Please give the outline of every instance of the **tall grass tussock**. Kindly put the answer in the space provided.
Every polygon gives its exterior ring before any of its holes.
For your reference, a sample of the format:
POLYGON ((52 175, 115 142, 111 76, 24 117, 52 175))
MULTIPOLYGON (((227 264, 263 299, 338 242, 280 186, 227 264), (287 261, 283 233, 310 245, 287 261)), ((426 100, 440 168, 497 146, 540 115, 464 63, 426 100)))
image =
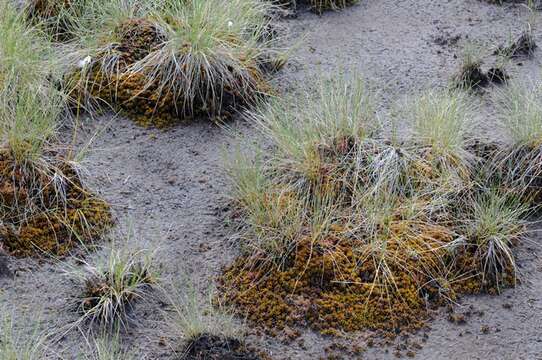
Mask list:
MULTIPOLYGON (((512 189, 494 184, 494 155, 480 156, 481 141, 472 137, 470 130, 474 108, 467 95, 459 91, 434 91, 422 95, 400 114, 410 125, 410 133, 389 138, 375 114, 375 97, 361 79, 339 80, 322 82, 316 95, 273 101, 262 110, 248 115, 272 150, 268 156, 236 154, 230 163, 229 171, 234 187, 233 199, 241 231, 239 236, 244 253, 222 276, 222 290, 229 301, 245 311, 250 320, 270 328, 305 324, 325 333, 366 329, 415 329, 422 326, 428 306, 442 304, 466 293, 496 292, 515 283, 516 269, 513 247, 524 237, 526 216, 530 207, 518 205, 523 190, 519 185, 512 189)), ((252 154, 263 154, 263 149, 256 149, 252 154)))

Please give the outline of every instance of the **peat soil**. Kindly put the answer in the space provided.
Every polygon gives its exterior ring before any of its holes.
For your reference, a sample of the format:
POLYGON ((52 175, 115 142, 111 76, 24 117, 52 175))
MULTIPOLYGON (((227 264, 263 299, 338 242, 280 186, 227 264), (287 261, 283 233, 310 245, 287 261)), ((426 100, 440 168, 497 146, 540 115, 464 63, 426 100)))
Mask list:
MULTIPOLYGON (((157 248, 156 263, 166 283, 173 282, 183 285, 189 280, 206 288, 238 252, 224 217, 228 202, 228 184, 223 171, 223 154, 233 150, 236 144, 229 131, 206 120, 180 125, 168 130, 145 129, 122 117, 104 116, 100 118, 85 121, 82 139, 95 138, 85 162, 87 182, 112 204, 120 228, 132 227, 136 234, 128 240, 128 246, 157 248)), ((318 15, 302 10, 296 18, 282 20, 288 32, 288 43, 297 43, 293 59, 278 75, 276 82, 283 94, 311 86, 319 75, 360 72, 380 91, 382 114, 395 110, 404 99, 428 88, 446 86, 457 69, 462 41, 468 39, 483 43, 488 54, 522 32, 530 15, 522 5, 492 5, 480 0, 360 0, 360 4, 341 12, 318 15)), ((267 351, 272 359, 303 359, 334 358, 393 359, 398 355, 427 359, 542 359, 542 262, 537 228, 518 251, 522 282, 514 289, 507 290, 500 296, 479 296, 463 298, 455 307, 456 315, 450 316, 444 308, 428 324, 428 328, 412 336, 400 336, 388 345, 366 333, 346 335, 342 338, 330 338, 302 329, 299 337, 292 339, 288 336, 271 337, 252 331, 248 338, 249 346, 267 351)), ((69 299, 78 292, 62 273, 65 265, 49 260, 11 259, 9 266, 15 277, 0 277, 0 304, 15 312, 15 328, 35 323, 41 328, 58 333, 78 317, 69 307, 69 299)), ((123 343, 137 354, 136 359, 180 359, 174 350, 182 348, 172 331, 162 322, 162 311, 166 308, 160 298, 137 304, 133 317, 136 323, 122 334, 123 343)), ((62 335, 53 349, 61 359, 75 359, 89 349, 82 334, 74 330, 62 335)), ((507 67, 513 78, 528 80, 539 76, 542 52, 536 51, 532 59, 516 59, 507 67)), ((490 106, 477 116, 477 131, 495 137, 490 106)), ((245 135, 245 142, 258 141, 248 123, 239 118, 228 125, 235 131, 245 135)), ((492 87, 479 96, 482 104, 498 89, 492 87)), ((488 55, 485 67, 491 67, 496 58, 488 55)), ((102 255, 103 250, 90 254, 91 259, 102 255)), ((542 42, 534 27, 536 39, 542 42)))

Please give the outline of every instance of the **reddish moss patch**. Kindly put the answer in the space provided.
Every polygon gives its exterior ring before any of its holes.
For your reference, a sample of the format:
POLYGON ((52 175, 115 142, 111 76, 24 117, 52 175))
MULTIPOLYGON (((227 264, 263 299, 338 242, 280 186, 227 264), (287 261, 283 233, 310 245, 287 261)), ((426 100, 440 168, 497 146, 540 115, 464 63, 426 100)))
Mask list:
POLYGON ((8 152, 0 152, 0 197, 3 206, 0 210, 3 215, 3 219, 0 223, 0 239, 5 249, 14 256, 28 256, 42 252, 59 256, 66 255, 78 242, 89 242, 100 235, 111 224, 112 220, 109 205, 84 188, 73 168, 65 162, 59 159, 55 172, 58 176, 27 166, 17 164, 8 152))
POLYGON ((379 265, 387 266, 370 260, 362 261, 366 254, 356 251, 357 245, 347 240, 331 239, 325 244, 320 243, 312 244, 309 239, 299 244, 285 269, 279 270, 272 265, 265 265, 257 259, 243 257, 239 259, 226 271, 222 281, 227 299, 245 310, 250 320, 267 327, 281 329, 285 326, 308 325, 325 333, 333 333, 338 330, 351 331, 366 329, 383 329, 395 332, 398 328, 419 329, 427 315, 422 291, 434 293, 434 289, 424 274, 415 268, 417 261, 405 259, 404 266, 408 266, 413 273, 406 272, 398 262, 389 269, 393 273, 395 284, 378 283, 376 278, 379 265), (419 289, 424 282, 428 282, 426 287, 419 289))

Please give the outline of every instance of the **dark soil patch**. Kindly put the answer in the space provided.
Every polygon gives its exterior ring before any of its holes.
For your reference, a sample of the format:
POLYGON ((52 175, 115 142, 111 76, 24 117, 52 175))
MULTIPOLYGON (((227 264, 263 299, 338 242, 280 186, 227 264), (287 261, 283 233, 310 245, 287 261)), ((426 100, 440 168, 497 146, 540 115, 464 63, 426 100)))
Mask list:
POLYGON ((241 341, 234 339, 226 339, 213 335, 203 334, 196 339, 190 342, 187 346, 185 354, 181 359, 192 360, 263 360, 268 357, 263 357, 253 350, 248 348, 241 341))
POLYGON ((353 5, 359 2, 359 0, 276 0, 276 4, 290 8, 295 13, 299 7, 307 7, 314 12, 318 14, 321 14, 326 11, 333 10, 339 10, 353 5))
POLYGON ((501 84, 505 82, 510 78, 504 68, 496 67, 491 68, 486 72, 483 71, 480 65, 477 64, 472 66, 462 68, 456 77, 455 82, 458 87, 464 89, 480 89, 488 86, 491 84, 501 84))
POLYGON ((8 265, 9 263, 9 258, 7 254, 2 250, 1 245, 1 241, 0 244, 0 278, 3 277, 8 277, 12 275, 12 274, 8 265))
POLYGON ((496 84, 501 84, 507 81, 510 77, 507 73, 503 68, 493 67, 495 68, 490 68, 487 73, 488 82, 496 84))
POLYGON ((498 48, 494 53, 497 54, 513 58, 528 57, 532 56, 537 46, 532 34, 530 32, 524 31, 514 42, 507 46, 502 46, 498 48))

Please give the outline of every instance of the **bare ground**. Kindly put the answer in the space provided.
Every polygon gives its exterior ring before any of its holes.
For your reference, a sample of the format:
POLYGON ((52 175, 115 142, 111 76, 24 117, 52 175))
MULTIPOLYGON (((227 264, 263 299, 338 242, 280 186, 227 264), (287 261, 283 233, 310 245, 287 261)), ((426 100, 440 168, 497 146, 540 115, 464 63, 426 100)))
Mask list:
MULTIPOLYGON (((231 232, 224 224, 228 185, 222 170, 222 154, 235 145, 231 135, 221 127, 205 121, 182 125, 166 131, 140 128, 127 119, 107 116, 85 123, 85 138, 98 134, 86 162, 88 181, 114 206, 115 214, 121 227, 130 222, 138 235, 130 240, 130 246, 158 247, 157 263, 166 282, 182 282, 185 278, 207 285, 236 254, 236 246, 227 238, 231 232)), ((488 52, 518 34, 526 23, 528 11, 518 4, 502 7, 475 0, 361 0, 359 5, 337 13, 326 13, 321 17, 303 10, 297 18, 282 21, 289 32, 289 42, 298 44, 293 60, 278 76, 276 83, 283 92, 309 87, 318 75, 331 75, 341 71, 362 73, 380 90, 382 114, 394 108, 400 100, 428 88, 445 86, 457 68, 461 39, 476 40, 488 45, 488 52)), ((335 344, 357 344, 368 349, 361 355, 365 359, 393 359, 398 348, 402 356, 411 355, 418 359, 542 359, 542 263, 538 232, 534 229, 531 239, 520 247, 518 253, 523 282, 515 289, 507 290, 500 296, 480 296, 464 298, 457 306, 456 312, 472 314, 460 325, 449 322, 444 309, 428 324, 429 328, 407 339, 401 338, 392 344, 367 346, 367 334, 348 335, 343 339, 333 339, 304 330, 300 338, 289 342, 254 333, 248 337, 251 345, 267 350, 274 359, 315 359, 333 354, 349 360, 358 356, 342 351, 328 349, 335 344)), ((15 278, 0 278, 1 304, 17 310, 17 327, 37 320, 42 328, 58 330, 77 318, 67 307, 68 299, 77 292, 62 274, 63 265, 52 261, 12 260, 9 267, 16 273, 15 278)), ((156 299, 137 306, 134 316, 138 321, 123 338, 128 347, 149 359, 177 359, 174 350, 179 346, 161 320, 162 302, 156 299)), ((64 359, 75 359, 86 347, 82 335, 72 330, 54 348, 64 359)), ((508 67, 514 77, 527 79, 539 76, 541 55, 538 51, 533 59, 517 60, 508 67)), ((229 126, 247 136, 248 141, 259 141, 251 135, 250 125, 239 118, 229 126)), ((478 117, 480 131, 492 130, 491 108, 478 117)), ((489 55, 487 65, 496 60, 489 55)))

